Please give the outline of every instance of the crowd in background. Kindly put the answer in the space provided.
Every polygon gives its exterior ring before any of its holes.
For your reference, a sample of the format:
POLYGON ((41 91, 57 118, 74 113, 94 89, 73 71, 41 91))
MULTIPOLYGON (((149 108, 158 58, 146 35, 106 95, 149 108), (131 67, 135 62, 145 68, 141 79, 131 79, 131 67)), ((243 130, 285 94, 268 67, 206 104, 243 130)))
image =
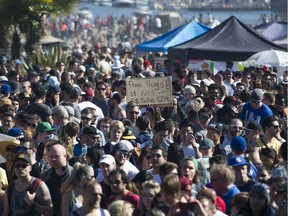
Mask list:
POLYGON ((1 131, 0 152, 2 156, 0 173, 1 193, 0 204, 3 215, 167 215, 287 215, 287 94, 288 76, 286 70, 281 76, 270 68, 246 68, 242 71, 233 71, 233 63, 227 60, 225 71, 221 71, 214 75, 205 62, 200 70, 196 71, 167 59, 162 63, 155 64, 152 56, 134 57, 124 45, 117 50, 118 55, 113 55, 98 42, 91 47, 81 46, 78 55, 73 55, 67 65, 60 61, 52 68, 44 68, 40 65, 35 65, 32 71, 20 73, 21 61, 8 59, 3 52, 0 57, 0 97, 1 131), (140 79, 172 76, 173 105, 161 108, 150 104, 141 108, 133 101, 127 101, 126 80, 132 78, 140 79))

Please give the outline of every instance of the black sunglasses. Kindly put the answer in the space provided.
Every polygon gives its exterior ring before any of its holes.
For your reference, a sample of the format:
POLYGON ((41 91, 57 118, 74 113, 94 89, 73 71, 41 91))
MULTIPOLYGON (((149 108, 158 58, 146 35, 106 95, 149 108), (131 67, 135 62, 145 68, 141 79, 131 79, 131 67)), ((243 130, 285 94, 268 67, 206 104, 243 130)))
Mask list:
POLYGON ((28 164, 14 164, 14 167, 18 169, 20 169, 18 168, 24 169, 30 165, 28 164))

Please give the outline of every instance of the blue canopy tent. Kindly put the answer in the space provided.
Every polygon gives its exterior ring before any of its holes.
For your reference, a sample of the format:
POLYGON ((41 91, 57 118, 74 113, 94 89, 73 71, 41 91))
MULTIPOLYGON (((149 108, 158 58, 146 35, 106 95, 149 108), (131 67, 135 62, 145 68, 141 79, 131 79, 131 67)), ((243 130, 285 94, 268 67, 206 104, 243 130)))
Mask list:
POLYGON ((166 53, 168 52, 168 48, 185 42, 205 33, 210 30, 210 28, 197 22, 193 21, 189 23, 179 27, 158 37, 146 42, 140 44, 136 46, 137 53, 138 52, 162 52, 166 53))

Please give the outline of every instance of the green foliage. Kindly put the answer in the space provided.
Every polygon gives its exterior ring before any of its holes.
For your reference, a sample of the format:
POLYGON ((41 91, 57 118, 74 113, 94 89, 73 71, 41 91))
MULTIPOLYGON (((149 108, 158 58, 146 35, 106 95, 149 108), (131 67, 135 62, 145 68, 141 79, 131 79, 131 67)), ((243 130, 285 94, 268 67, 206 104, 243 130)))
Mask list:
MULTIPOLYGON (((25 35, 28 40, 30 44, 24 47, 34 47, 34 43, 35 44, 39 43, 40 38, 35 37, 39 31, 40 35, 43 35, 45 28, 43 21, 43 15, 51 15, 68 14, 73 11, 74 7, 79 0, 0 0, 0 25, 2 29, 13 29, 13 33, 18 30, 18 35, 21 36, 21 34, 25 35), (35 31, 35 34, 30 33, 35 31), (27 38, 32 37, 31 40, 27 38)), ((13 50, 17 49, 17 45, 20 53, 20 43, 13 39, 12 43, 16 43, 13 48, 13 50)), ((32 50, 28 50, 29 52, 32 50)))
POLYGON ((69 65, 67 63, 68 56, 67 52, 63 51, 62 47, 60 46, 54 46, 52 47, 48 47, 44 50, 33 51, 32 53, 27 53, 27 59, 22 59, 22 60, 24 67, 27 71, 32 70, 33 67, 32 66, 36 64, 38 64, 42 66, 44 68, 46 67, 55 68, 57 62, 60 61, 64 63, 65 65, 69 65))

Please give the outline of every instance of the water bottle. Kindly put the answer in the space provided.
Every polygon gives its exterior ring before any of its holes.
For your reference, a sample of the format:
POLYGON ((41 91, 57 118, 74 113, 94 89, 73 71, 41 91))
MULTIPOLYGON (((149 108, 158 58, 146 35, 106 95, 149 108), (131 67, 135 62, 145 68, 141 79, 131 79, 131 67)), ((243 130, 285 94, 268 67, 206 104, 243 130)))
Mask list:
POLYGON ((82 147, 82 156, 85 156, 87 153, 87 149, 88 149, 86 144, 83 144, 82 147))

